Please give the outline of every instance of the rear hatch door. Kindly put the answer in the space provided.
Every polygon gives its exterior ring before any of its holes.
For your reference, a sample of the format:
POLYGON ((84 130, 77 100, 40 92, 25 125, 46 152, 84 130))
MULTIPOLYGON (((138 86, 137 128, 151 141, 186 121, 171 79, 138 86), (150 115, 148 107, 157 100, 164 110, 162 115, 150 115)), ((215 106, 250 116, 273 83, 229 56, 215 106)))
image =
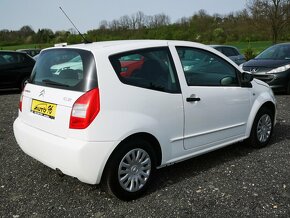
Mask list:
POLYGON ((49 49, 41 53, 34 67, 31 77, 22 94, 22 112, 20 116, 23 122, 33 127, 64 138, 68 136, 71 112, 74 103, 81 95, 90 90, 98 87, 97 79, 96 66, 93 54, 89 51, 79 49, 61 48, 49 49))
POLYGON ((40 85, 27 84, 23 93, 21 118, 23 122, 33 127, 50 133, 54 135, 60 136, 65 138, 68 134, 71 111, 73 104, 83 93, 81 92, 64 90, 48 87, 38 86, 40 85))

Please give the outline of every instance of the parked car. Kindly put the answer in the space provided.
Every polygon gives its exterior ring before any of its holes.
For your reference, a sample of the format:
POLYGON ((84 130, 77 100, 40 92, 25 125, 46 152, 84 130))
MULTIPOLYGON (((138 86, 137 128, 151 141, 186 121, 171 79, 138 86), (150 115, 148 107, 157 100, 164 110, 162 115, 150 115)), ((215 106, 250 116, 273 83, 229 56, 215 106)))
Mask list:
POLYGON ((124 77, 128 77, 135 73, 137 73, 141 68, 144 62, 144 57, 138 54, 134 54, 126 56, 123 57, 119 60, 121 64, 121 76, 124 77))
POLYGON ((39 56, 39 54, 38 54, 34 56, 33 57, 33 58, 36 62, 39 56))
POLYGON ((50 70, 56 74, 60 74, 63 70, 68 69, 83 71, 83 67, 82 63, 81 56, 77 56, 73 58, 68 60, 68 61, 63 62, 63 58, 62 61, 63 63, 58 64, 51 66, 50 70))
POLYGON ((15 51, 17 51, 26 53, 32 57, 33 57, 39 54, 41 50, 42 49, 35 49, 29 48, 31 49, 19 49, 15 51))
POLYGON ((244 55, 240 53, 239 49, 233 46, 223 45, 209 45, 219 51, 228 57, 238 65, 242 64, 242 63, 246 62, 246 59, 244 55))
POLYGON ((25 53, 12 51, 0 51, 0 89, 3 88, 18 88, 22 90, 24 86, 25 81, 29 78, 35 63, 35 61, 29 56, 25 53))
POLYGON ((121 199, 126 200, 136 199, 143 194, 153 179, 156 168, 162 167, 206 153, 246 139, 249 145, 259 148, 267 145, 271 137, 276 118, 276 102, 272 91, 266 83, 254 79, 250 73, 243 72, 235 65, 223 58, 219 52, 212 48, 198 43, 178 41, 132 40, 134 41, 119 41, 101 42, 46 49, 41 52, 30 79, 21 96, 19 106, 19 115, 14 124, 14 133, 17 141, 23 151, 32 157, 63 174, 69 175, 89 184, 101 184, 104 189, 121 199), (123 75, 121 61, 134 54, 139 55, 144 62, 138 71, 129 75, 123 75), (52 67, 69 57, 80 57, 83 68, 81 72, 65 67, 57 75, 52 67), (194 57, 195 64, 188 70, 184 72, 183 57, 179 54, 186 54, 187 58, 194 57))
POLYGON ((277 44, 270 47, 265 50, 253 59, 245 63, 241 66, 243 70, 251 72, 255 78, 259 79, 269 84, 272 89, 277 92, 284 92, 290 95, 290 43, 283 43, 281 44, 277 44))

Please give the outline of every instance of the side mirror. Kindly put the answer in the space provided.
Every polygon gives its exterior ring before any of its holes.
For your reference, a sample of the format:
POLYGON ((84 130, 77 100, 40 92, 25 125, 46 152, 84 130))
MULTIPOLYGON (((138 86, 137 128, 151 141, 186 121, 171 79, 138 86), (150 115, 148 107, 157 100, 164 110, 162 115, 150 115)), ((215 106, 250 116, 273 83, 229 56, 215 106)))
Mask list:
POLYGON ((252 87, 251 82, 254 78, 252 74, 249 72, 242 72, 241 80, 242 86, 243 87, 252 87))

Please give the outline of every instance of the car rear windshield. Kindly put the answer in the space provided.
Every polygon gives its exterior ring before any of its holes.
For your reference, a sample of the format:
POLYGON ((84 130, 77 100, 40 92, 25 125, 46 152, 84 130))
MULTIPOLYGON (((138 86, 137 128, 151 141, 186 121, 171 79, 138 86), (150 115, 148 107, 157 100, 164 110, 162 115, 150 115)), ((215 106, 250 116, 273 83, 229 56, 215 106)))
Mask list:
POLYGON ((79 49, 61 48, 56 49, 52 49, 43 51, 40 55, 36 63, 34 68, 29 82, 33 84, 64 89, 78 91, 84 91, 84 92, 97 87, 98 85, 97 81, 96 66, 93 54, 88 51, 79 49))

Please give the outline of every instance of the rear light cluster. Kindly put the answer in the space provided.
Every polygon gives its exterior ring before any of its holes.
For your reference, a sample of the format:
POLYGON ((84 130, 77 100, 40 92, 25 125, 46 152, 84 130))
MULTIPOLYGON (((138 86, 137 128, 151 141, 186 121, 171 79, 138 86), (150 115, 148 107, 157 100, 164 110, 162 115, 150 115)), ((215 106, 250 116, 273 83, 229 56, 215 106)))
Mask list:
POLYGON ((23 99, 23 95, 21 92, 19 103, 19 109, 21 113, 22 111, 22 105, 23 99))
POLYGON ((20 96, 19 105, 19 111, 22 112, 22 107, 23 97, 23 93, 25 89, 25 87, 27 83, 27 81, 24 85, 23 89, 20 91, 22 91, 20 96))
POLYGON ((72 110, 70 118, 70 124, 69 128, 74 129, 84 129, 88 127, 95 118, 96 117, 100 110, 100 99, 99 90, 98 88, 90 90, 76 100, 72 108, 72 110))

